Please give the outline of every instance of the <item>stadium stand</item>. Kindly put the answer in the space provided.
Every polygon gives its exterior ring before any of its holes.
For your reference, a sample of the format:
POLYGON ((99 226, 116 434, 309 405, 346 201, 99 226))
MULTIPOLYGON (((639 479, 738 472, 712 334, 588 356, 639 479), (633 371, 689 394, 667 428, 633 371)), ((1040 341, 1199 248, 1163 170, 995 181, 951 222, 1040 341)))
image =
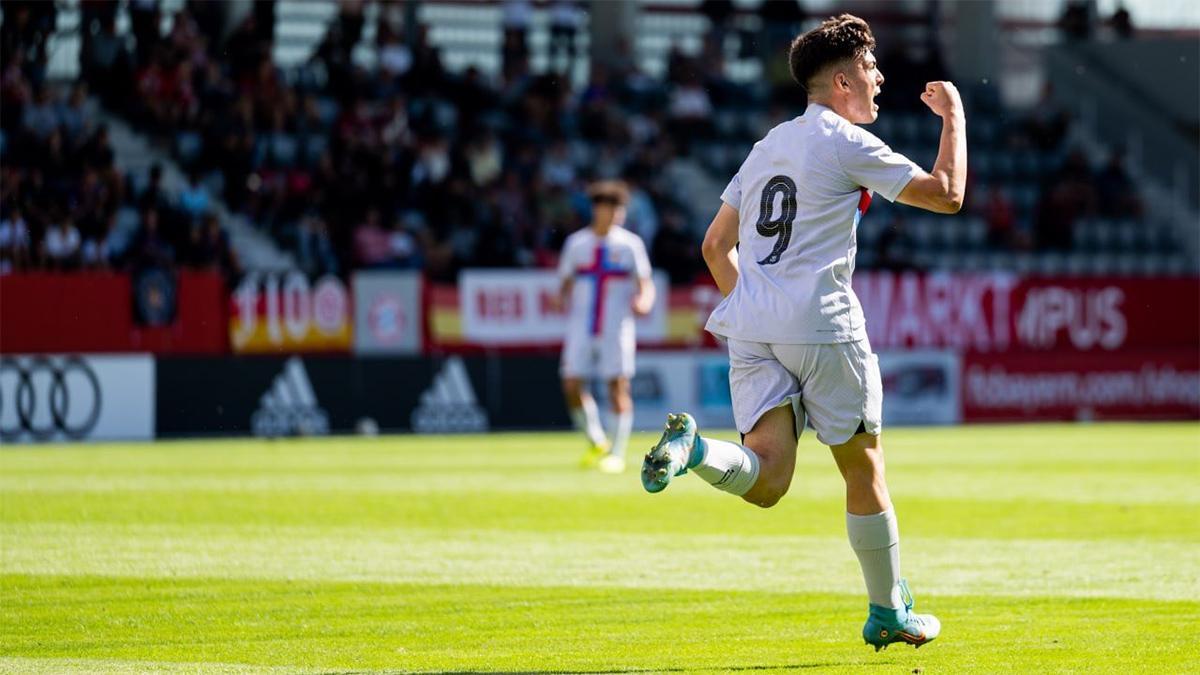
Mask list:
MULTIPOLYGON (((344 273, 357 268, 421 268, 434 280, 451 280, 465 267, 552 266, 564 236, 588 220, 582 182, 595 177, 625 177, 634 187, 629 226, 647 240, 655 263, 679 283, 703 273, 695 249, 721 189, 753 141, 804 105, 778 65, 778 52, 806 18, 799 12, 774 17, 784 2, 753 11, 710 2, 694 6, 644 6, 644 30, 615 65, 588 61, 586 14, 571 2, 390 5, 356 2, 259 2, 242 18, 229 18, 227 4, 176 2, 84 2, 60 11, 45 3, 4 3, 3 213, 0 234, 4 269, 173 264, 217 267, 233 278, 241 258, 255 267, 292 264, 311 274, 344 273), (92 123, 100 106, 125 120, 170 155, 163 164, 128 174, 114 161, 104 125, 92 123), (229 236, 242 217, 290 255, 250 255, 254 238, 229 236), (47 81, 47 66, 62 53, 78 53, 77 72, 67 86, 47 81), (188 176, 176 189, 163 188, 163 171, 188 176)), ((972 181, 966 210, 957 218, 932 218, 876 200, 859 233, 859 268, 1000 271, 1049 274, 1178 274, 1194 271, 1174 224, 1146 208, 1140 182, 1125 169, 1123 147, 1081 144, 1077 124, 1049 98, 1027 115, 1005 109, 994 89, 967 86, 972 181)), ((938 124, 908 92, 927 79, 948 75, 933 41, 918 57, 881 46, 881 63, 889 79, 875 133, 925 166, 933 164, 938 124)), ((920 16, 892 18, 908 30, 920 16)))

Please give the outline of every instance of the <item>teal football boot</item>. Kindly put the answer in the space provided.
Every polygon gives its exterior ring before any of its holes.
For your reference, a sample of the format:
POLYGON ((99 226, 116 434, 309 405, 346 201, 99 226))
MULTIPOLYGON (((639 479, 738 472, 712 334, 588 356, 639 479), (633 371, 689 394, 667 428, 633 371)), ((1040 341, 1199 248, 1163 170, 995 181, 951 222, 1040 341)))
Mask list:
POLYGON ((863 628, 863 638, 866 643, 875 647, 876 652, 893 643, 900 642, 912 645, 917 648, 935 639, 940 631, 940 623, 936 616, 916 614, 911 611, 914 605, 913 598, 907 586, 906 581, 902 579, 899 584, 904 604, 904 608, 896 609, 869 604, 869 617, 863 628))
POLYGON ((698 452, 702 452, 698 439, 696 423, 688 413, 668 414, 663 436, 645 457, 641 473, 641 479, 646 492, 656 493, 665 489, 673 477, 682 475, 699 461, 698 452))

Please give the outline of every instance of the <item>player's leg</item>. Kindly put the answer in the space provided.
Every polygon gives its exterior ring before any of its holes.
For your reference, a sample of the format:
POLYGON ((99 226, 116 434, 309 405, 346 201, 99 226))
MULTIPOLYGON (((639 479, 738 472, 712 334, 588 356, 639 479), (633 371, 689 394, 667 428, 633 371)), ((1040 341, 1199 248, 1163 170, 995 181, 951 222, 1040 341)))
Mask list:
POLYGON ((895 641, 919 646, 937 637, 941 627, 935 617, 912 613, 912 598, 900 576, 899 531, 886 482, 881 432, 882 390, 877 359, 865 342, 809 346, 811 365, 804 380, 805 406, 820 441, 829 446, 846 485, 846 521, 849 540, 859 560, 869 598, 869 616, 863 630, 864 640, 880 649, 895 641))
POLYGON ((722 454, 727 458, 724 463, 740 454, 748 452, 756 458, 758 463, 757 475, 749 490, 741 494, 742 498, 749 503, 765 508, 773 506, 787 493, 794 474, 797 442, 795 413, 790 400, 784 404, 769 410, 760 417, 750 432, 746 434, 741 445, 713 439, 701 439, 706 455, 695 469, 695 473, 717 487, 715 471, 709 475, 710 468, 722 454))
POLYGON ((768 345, 731 340, 729 344, 730 360, 730 379, 735 421, 744 436, 742 444, 699 436, 690 414, 670 415, 664 436, 647 457, 643 467, 643 485, 649 492, 664 490, 672 477, 690 469, 713 486, 764 507, 772 506, 787 492, 794 470, 796 441, 798 437, 796 401, 799 392, 797 380, 773 356, 768 345))
POLYGON ((625 453, 633 422, 633 406, 630 389, 630 381, 635 371, 636 337, 631 325, 618 332, 614 339, 606 339, 598 344, 599 358, 597 369, 599 374, 607 380, 610 409, 608 434, 611 444, 608 455, 600 460, 600 469, 607 473, 621 473, 625 467, 625 453))
POLYGON ((594 398, 588 390, 584 377, 590 374, 592 369, 590 347, 587 340, 568 335, 564 343, 560 373, 561 372, 564 396, 569 415, 576 429, 582 432, 588 440, 589 448, 583 460, 584 466, 592 466, 603 457, 607 444, 599 416, 599 411, 594 398))
POLYGON ((609 417, 610 423, 608 433, 611 444, 607 454, 601 460, 599 465, 601 470, 607 473, 619 473, 625 470, 625 454, 632 427, 633 412, 629 378, 623 376, 608 379, 608 390, 611 413, 609 417))
POLYGON ((584 433, 590 444, 604 447, 607 443, 600 420, 598 407, 594 398, 588 390, 585 379, 574 377, 565 377, 562 382, 564 395, 570 416, 575 427, 584 433))

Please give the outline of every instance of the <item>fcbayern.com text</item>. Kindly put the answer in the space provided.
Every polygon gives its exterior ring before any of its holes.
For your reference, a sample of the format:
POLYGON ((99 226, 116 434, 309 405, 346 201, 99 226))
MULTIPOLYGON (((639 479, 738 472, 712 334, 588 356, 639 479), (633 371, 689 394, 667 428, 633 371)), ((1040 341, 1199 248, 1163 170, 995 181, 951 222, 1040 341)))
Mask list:
POLYGON ((965 394, 970 405, 987 408, 1002 408, 1032 410, 1049 407, 1074 406, 1147 406, 1176 405, 1193 407, 1200 403, 1200 372, 1177 370, 1171 366, 1146 365, 1139 370, 1123 370, 1100 372, 1009 372, 1000 366, 975 366, 967 368, 965 380, 965 394))

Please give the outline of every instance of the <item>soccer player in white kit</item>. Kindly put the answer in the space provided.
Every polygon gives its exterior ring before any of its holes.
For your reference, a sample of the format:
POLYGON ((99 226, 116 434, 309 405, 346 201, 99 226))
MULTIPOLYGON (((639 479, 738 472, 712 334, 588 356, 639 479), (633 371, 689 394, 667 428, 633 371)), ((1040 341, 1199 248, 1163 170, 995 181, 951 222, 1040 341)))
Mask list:
POLYGON ((599 181, 589 188, 593 214, 591 225, 568 236, 563 247, 558 272, 561 283, 561 301, 567 305, 568 317, 560 370, 568 410, 575 426, 587 436, 589 448, 583 459, 584 467, 596 466, 605 473, 621 473, 625 467, 625 450, 631 430, 633 417, 630 380, 634 373, 636 346, 634 316, 649 314, 656 299, 650 265, 644 244, 639 236, 623 228, 628 200, 628 189, 620 181, 599 181), (611 443, 601 426, 597 404, 585 385, 585 380, 597 377, 607 381, 611 411, 611 443))
POLYGON ((949 82, 929 82, 920 98, 942 121, 939 153, 929 174, 858 125, 874 122, 879 110, 873 101, 884 81, 873 54, 875 40, 865 20, 843 13, 793 40, 789 56, 792 75, 808 93, 809 103, 803 115, 775 127, 756 144, 722 195, 723 203, 704 238, 703 255, 724 297, 709 319, 706 329, 729 342, 731 400, 743 444, 700 437, 690 414, 669 415, 666 432, 643 463, 642 483, 650 493, 665 489, 672 477, 690 470, 714 486, 764 508, 776 504, 788 490, 794 471, 797 440, 808 418, 821 442, 829 446, 846 485, 847 531, 863 572, 869 598, 869 617, 863 629, 863 640, 879 649, 896 641, 919 646, 937 637, 941 625, 934 616, 912 613, 912 597, 899 574, 898 528, 885 480, 881 432, 882 390, 878 362, 869 345, 861 307, 850 285, 856 250, 856 229, 874 194, 933 212, 954 213, 961 209, 966 179, 965 118, 957 89, 949 82))

